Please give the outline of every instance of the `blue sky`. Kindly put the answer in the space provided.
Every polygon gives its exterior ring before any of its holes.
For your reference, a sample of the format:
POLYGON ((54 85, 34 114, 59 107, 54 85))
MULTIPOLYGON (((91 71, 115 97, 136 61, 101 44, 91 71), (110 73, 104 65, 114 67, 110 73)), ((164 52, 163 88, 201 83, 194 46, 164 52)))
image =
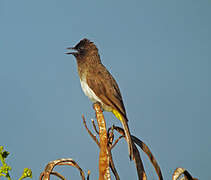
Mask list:
MULTIPOLYGON (((131 132, 146 143, 150 147, 158 162, 163 173, 164 179, 170 179, 175 168, 180 167, 187 168, 193 176, 203 179, 211 178, 209 171, 211 156, 211 120, 211 85, 210 81, 211 55, 210 49, 211 45, 211 4, 209 0, 199 1, 181 0, 169 1, 165 0, 139 1, 106 1, 38 0, 34 1, 24 0, 0 0, 0 7, 0 83, 0 120, 1 124, 0 137, 0 142, 10 153, 9 162, 12 166, 14 179, 20 175, 24 167, 30 167, 33 171, 33 179, 37 179, 47 163, 52 160, 60 158, 72 158, 77 161, 84 171, 91 170, 91 179, 96 179, 98 175, 97 165, 98 161, 98 148, 88 135, 82 124, 81 114, 84 114, 90 126, 90 119, 95 117, 91 103, 81 90, 77 72, 75 58, 64 54, 66 47, 72 46, 85 37, 95 42, 99 49, 102 61, 118 82, 120 87, 128 115, 131 132)), ((129 162, 126 142, 122 141, 113 151, 114 160, 121 179, 137 179, 134 164, 129 162)), ((155 172, 143 152, 142 156, 149 179, 156 179, 155 172)), ((75 169, 65 167, 62 172, 73 179, 78 178, 79 173, 75 169)), ((113 124, 122 125, 109 113, 105 113, 108 127, 113 124)))

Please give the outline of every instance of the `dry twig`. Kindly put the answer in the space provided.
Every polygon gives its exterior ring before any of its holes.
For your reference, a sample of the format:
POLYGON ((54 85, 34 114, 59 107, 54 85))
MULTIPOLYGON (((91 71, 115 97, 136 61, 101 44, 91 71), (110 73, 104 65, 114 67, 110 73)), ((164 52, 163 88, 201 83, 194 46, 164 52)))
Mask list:
POLYGON ((99 135, 99 131, 98 131, 95 123, 93 119, 91 120, 92 122, 92 124, 96 133, 99 135))
POLYGON ((57 172, 54 172, 53 170, 55 166, 60 165, 67 165, 75 167, 80 171, 81 179, 84 180, 85 180, 85 176, 83 171, 75 161, 70 158, 65 158, 67 159, 60 159, 49 162, 46 166, 44 172, 42 172, 40 176, 40 180, 48 180, 50 179, 50 175, 52 174, 64 180, 66 179, 63 176, 57 172))
POLYGON ((162 175, 161 170, 155 158, 150 150, 146 144, 134 136, 132 136, 132 140, 143 150, 148 157, 152 164, 159 178, 159 180, 163 180, 163 179, 162 175))
POLYGON ((181 179, 186 180, 199 180, 197 178, 193 178, 191 175, 186 169, 182 168, 176 168, 172 176, 172 180, 176 180, 182 175, 184 175, 184 177, 180 179, 183 180, 181 179))
POLYGON ((98 140, 95 135, 92 134, 92 133, 88 128, 86 124, 86 121, 84 115, 82 115, 83 122, 86 129, 89 134, 96 143, 98 146, 99 148, 100 146, 100 144, 98 140))

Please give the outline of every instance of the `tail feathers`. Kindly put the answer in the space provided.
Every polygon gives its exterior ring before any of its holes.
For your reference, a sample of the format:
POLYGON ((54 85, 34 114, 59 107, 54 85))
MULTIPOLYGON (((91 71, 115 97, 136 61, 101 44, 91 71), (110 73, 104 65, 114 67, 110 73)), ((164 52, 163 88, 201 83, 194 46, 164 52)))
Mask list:
POLYGON ((133 159, 134 161, 133 146, 132 141, 129 129, 127 122, 127 119, 126 118, 122 118, 122 120, 121 121, 125 132, 126 142, 127 140, 129 154, 130 160, 133 159))

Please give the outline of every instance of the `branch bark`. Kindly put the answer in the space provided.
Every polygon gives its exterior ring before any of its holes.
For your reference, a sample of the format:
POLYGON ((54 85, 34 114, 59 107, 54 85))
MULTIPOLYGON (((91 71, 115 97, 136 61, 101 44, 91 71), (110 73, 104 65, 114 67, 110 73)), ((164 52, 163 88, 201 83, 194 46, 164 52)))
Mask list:
POLYGON ((111 178, 110 172, 109 169, 109 150, 107 144, 108 141, 107 132, 105 120, 103 114, 103 112, 100 105, 97 103, 96 102, 93 106, 96 113, 96 117, 98 124, 99 129, 100 145, 99 165, 99 180, 110 180, 111 178))

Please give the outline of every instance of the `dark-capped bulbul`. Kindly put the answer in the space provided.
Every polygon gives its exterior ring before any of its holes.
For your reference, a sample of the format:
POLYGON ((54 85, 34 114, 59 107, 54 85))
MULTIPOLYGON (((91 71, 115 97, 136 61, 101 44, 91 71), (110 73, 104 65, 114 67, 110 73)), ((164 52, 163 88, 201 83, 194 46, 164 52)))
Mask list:
POLYGON ((100 56, 98 52, 98 49, 94 43, 87 39, 82 39, 75 47, 67 48, 75 52, 68 52, 65 54, 72 54, 76 58, 77 62, 78 72, 80 79, 81 86, 85 95, 89 97, 90 100, 94 103, 99 102, 103 110, 112 112, 121 122, 123 126, 125 132, 126 140, 128 144, 129 155, 130 159, 134 159, 132 142, 130 133, 128 125, 128 121, 127 117, 126 112, 120 90, 115 80, 109 72, 101 62, 100 56))

